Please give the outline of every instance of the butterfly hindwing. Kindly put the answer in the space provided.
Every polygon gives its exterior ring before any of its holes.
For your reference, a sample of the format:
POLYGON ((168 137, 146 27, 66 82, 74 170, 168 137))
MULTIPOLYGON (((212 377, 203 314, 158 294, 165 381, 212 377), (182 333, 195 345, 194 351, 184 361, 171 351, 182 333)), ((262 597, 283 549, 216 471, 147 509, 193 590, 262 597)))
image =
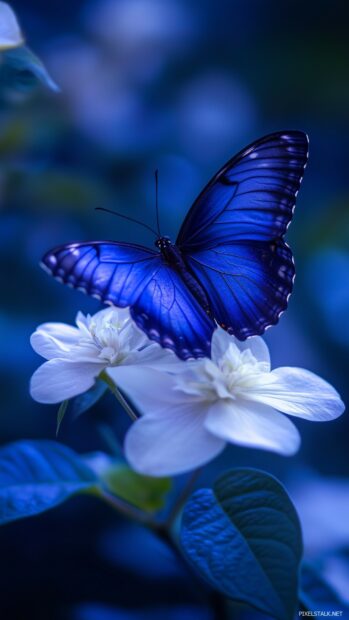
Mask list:
POLYGON ((103 301, 121 307, 130 306, 131 314, 136 323, 151 339, 172 350, 182 359, 195 356, 210 355, 210 342, 215 325, 191 294, 176 271, 164 263, 161 254, 140 246, 111 242, 71 243, 52 250, 45 255, 42 262, 45 269, 55 277, 64 283, 80 290, 103 301))
POLYGON ((291 291, 295 271, 291 251, 284 242, 270 244, 255 241, 248 243, 243 242, 201 251, 187 257, 188 264, 204 288, 208 292, 213 314, 217 322, 230 333, 235 335, 238 339, 243 340, 249 336, 262 334, 268 326, 277 323, 281 312, 286 308, 289 295, 291 291))
POLYGON ((166 265, 162 263, 137 300, 131 308, 131 314, 137 325, 151 338, 163 346, 174 350, 181 359, 196 357, 210 356, 212 334, 216 326, 213 321, 202 308, 186 286, 178 273, 166 265))

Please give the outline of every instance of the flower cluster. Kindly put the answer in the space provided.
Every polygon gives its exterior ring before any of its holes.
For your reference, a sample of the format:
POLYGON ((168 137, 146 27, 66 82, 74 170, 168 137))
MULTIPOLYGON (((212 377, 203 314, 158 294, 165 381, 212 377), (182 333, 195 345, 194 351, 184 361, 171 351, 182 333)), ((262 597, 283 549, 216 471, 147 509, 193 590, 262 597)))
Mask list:
POLYGON ((104 371, 136 406, 141 416, 130 428, 125 438, 125 456, 136 471, 154 476, 178 474, 200 466, 218 455, 228 443, 269 450, 285 455, 292 455, 299 449, 300 435, 295 425, 285 414, 313 421, 329 421, 343 414, 344 405, 335 389, 328 383, 313 373, 301 368, 283 367, 271 370, 268 348, 261 337, 253 337, 242 343, 219 328, 214 333, 212 344, 212 357, 185 362, 178 360, 173 353, 150 341, 133 323, 127 309, 110 308, 99 312, 92 317, 78 314, 75 327, 58 323, 48 323, 40 326, 32 336, 31 341, 34 350, 48 360, 34 374, 31 381, 31 394, 38 402, 53 403, 74 397, 92 387, 96 378, 104 371))

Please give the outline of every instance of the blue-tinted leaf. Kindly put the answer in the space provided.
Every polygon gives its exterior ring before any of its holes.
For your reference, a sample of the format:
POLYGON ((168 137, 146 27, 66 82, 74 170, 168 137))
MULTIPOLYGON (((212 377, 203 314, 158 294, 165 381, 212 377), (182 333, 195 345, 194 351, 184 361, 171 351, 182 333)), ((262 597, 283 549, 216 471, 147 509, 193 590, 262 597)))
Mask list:
POLYGON ((327 611, 342 610, 344 606, 342 602, 336 593, 332 588, 321 576, 311 564, 304 564, 302 567, 301 574, 299 598, 302 605, 305 609, 311 611, 316 610, 327 611))
POLYGON ((302 552, 302 540, 298 516, 285 490, 275 478, 261 471, 250 469, 236 469, 225 474, 216 481, 213 490, 202 489, 193 494, 184 511, 181 530, 181 544, 188 559, 212 586, 235 601, 244 602, 273 617, 283 620, 292 619, 297 605, 298 568, 302 552))
POLYGON ((8 50, 1 54, 0 73, 0 79, 1 89, 6 92, 19 91, 24 93, 30 91, 38 85, 38 83, 42 83, 46 87, 56 92, 60 90, 48 73, 41 60, 26 46, 22 46, 17 48, 8 50))
POLYGON ((64 445, 51 441, 20 441, 8 445, 0 449, 0 524, 39 514, 56 506, 75 494, 93 492, 97 484, 97 480, 94 473, 83 462, 78 455, 64 445))
POLYGON ((106 383, 98 378, 97 378, 93 386, 86 392, 76 397, 70 401, 70 405, 69 409, 74 419, 92 407, 105 393, 109 389, 106 383))

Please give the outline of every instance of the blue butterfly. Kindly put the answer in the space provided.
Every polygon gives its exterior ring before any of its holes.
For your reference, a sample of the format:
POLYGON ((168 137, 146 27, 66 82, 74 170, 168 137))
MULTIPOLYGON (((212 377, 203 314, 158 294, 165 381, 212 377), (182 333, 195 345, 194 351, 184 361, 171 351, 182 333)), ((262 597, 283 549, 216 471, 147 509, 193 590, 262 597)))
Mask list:
POLYGON ((133 319, 149 338, 172 350, 182 359, 210 356, 212 336, 217 324, 242 341, 253 335, 262 334, 268 326, 275 324, 286 307, 292 289, 295 272, 292 253, 283 238, 292 217, 296 199, 308 157, 308 138, 301 131, 282 131, 263 137, 238 153, 217 173, 200 194, 185 217, 175 244, 167 237, 158 234, 155 251, 139 245, 109 241, 71 243, 51 250, 43 257, 42 266, 58 280, 114 306, 129 307, 133 319))

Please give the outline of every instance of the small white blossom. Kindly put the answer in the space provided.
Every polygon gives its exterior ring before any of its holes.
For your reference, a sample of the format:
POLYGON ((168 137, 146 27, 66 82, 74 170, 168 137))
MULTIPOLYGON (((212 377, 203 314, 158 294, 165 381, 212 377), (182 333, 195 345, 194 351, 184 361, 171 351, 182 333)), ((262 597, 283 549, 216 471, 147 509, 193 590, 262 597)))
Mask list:
POLYGON ((292 455, 299 449, 300 438, 297 428, 283 413, 314 421, 327 421, 338 417, 344 410, 344 405, 334 388, 318 376, 304 369, 284 367, 271 370, 268 348, 261 337, 253 337, 242 343, 218 328, 213 335, 212 348, 212 359, 205 359, 183 364, 183 372, 173 375, 161 373, 157 379, 156 392, 152 386, 153 379, 146 368, 141 371, 135 385, 126 378, 121 385, 144 415, 128 431, 125 442, 125 455, 136 471, 155 476, 178 474, 200 466, 218 455, 228 442, 244 446, 266 449, 285 455, 292 455))
POLYGON ((107 308, 91 316, 85 316, 79 312, 76 319, 76 327, 61 323, 44 323, 31 335, 31 344, 34 350, 48 361, 39 367, 31 379, 30 391, 33 398, 41 403, 58 403, 82 393, 92 387, 97 376, 104 370, 117 384, 126 376, 129 382, 135 383, 138 373, 138 369, 144 366, 151 369, 174 370, 182 364, 171 351, 163 349, 157 344, 150 341, 143 332, 139 330, 131 319, 128 309, 107 308))
POLYGON ((18 47, 24 44, 24 40, 15 14, 11 7, 6 2, 0 2, 0 51, 13 48, 18 47))

